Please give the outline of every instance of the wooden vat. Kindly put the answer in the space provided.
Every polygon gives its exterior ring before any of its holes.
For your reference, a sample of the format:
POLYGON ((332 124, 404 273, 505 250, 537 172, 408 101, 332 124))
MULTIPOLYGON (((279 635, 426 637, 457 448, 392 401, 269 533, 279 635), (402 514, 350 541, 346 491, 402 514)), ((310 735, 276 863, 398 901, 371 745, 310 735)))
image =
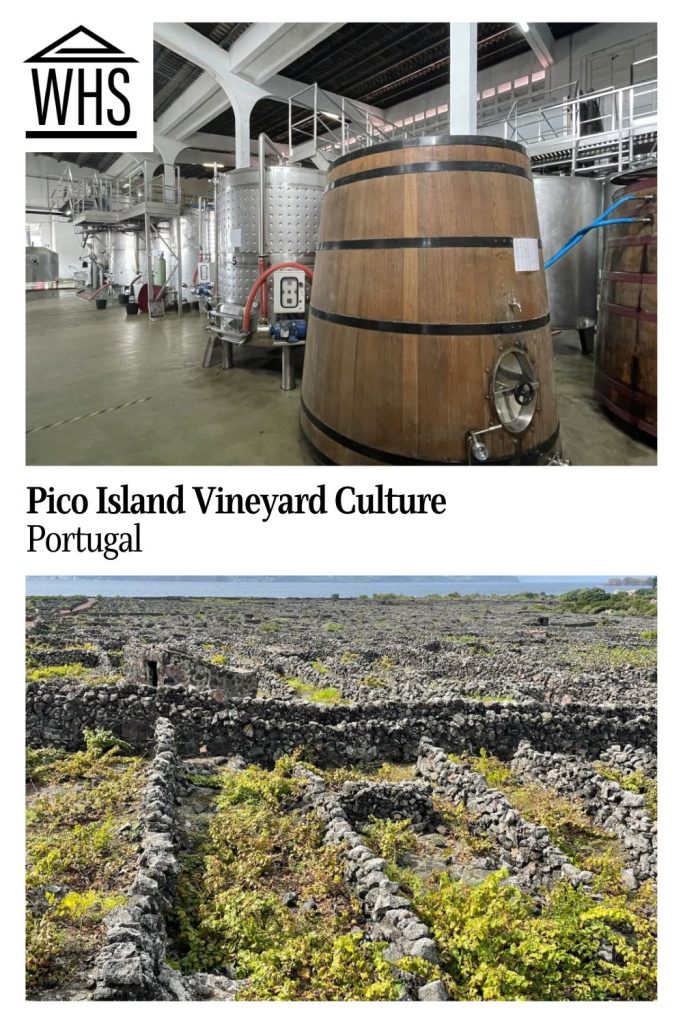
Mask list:
POLYGON ((491 462, 544 462, 558 447, 558 424, 553 385, 551 335, 534 189, 527 154, 519 144, 487 137, 437 136, 383 144, 342 157, 331 167, 322 206, 302 388, 301 426, 306 436, 325 459, 342 464, 466 463, 473 460, 472 432, 489 431, 480 435, 491 462), (531 270, 522 269, 514 250, 514 239, 531 239, 531 270))
POLYGON ((619 419, 655 438, 657 434, 657 217, 656 213, 657 175, 656 167, 622 174, 613 180, 624 185, 613 194, 612 202, 627 194, 635 197, 633 201, 624 204, 610 216, 649 218, 649 223, 618 224, 607 229, 603 252, 601 289, 596 350, 596 391, 599 401, 619 419))

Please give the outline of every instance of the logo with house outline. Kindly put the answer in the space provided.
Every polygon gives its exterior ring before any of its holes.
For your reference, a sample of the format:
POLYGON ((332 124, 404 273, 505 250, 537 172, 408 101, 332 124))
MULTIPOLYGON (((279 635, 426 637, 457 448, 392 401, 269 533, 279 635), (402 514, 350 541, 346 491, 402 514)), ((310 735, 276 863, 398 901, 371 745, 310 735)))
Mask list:
POLYGON ((26 139, 54 140, 61 144, 68 139, 122 140, 125 148, 129 140, 138 140, 138 130, 132 123, 132 108, 136 69, 141 64, 137 58, 126 54, 121 48, 83 25, 79 25, 25 60, 23 64, 30 65, 32 103, 30 105, 32 125, 26 129, 26 139))

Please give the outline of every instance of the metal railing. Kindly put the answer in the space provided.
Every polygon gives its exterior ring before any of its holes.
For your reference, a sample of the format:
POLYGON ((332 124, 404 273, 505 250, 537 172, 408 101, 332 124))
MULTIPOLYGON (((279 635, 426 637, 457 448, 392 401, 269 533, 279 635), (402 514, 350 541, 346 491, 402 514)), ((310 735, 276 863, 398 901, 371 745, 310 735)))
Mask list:
POLYGON ((162 172, 155 175, 152 170, 159 165, 157 161, 143 161, 124 176, 93 175, 89 177, 74 180, 72 186, 72 215, 76 217, 83 214, 95 217, 100 213, 124 215, 134 207, 144 203, 179 206, 182 200, 180 181, 180 168, 175 165, 162 165, 162 172))
POLYGON ((314 83, 291 95, 288 100, 288 135, 290 158, 296 159, 297 148, 308 144, 313 151, 319 151, 330 159, 337 155, 343 155, 352 150, 395 139, 408 137, 413 133, 374 114, 364 106, 344 97, 337 99, 314 83), (309 103, 302 103, 303 96, 309 96, 309 103))
POLYGON ((540 107, 520 111, 514 105, 504 123, 504 137, 524 143, 531 151, 556 148, 570 151, 572 173, 580 172, 583 165, 594 160, 596 151, 601 148, 612 153, 615 159, 607 164, 620 170, 634 161, 634 147, 639 137, 657 132, 657 78, 618 88, 609 88, 582 95, 575 95, 540 107))

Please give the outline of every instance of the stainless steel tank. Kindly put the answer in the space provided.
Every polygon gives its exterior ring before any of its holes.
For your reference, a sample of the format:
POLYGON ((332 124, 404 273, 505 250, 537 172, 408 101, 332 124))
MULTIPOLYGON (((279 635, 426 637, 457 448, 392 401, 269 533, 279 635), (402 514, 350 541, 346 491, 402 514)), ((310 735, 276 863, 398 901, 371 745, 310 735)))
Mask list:
POLYGON ((201 204, 183 209, 180 220, 181 234, 181 253, 182 265, 183 293, 186 300, 192 298, 190 290, 193 283, 193 277, 200 259, 208 259, 212 253, 213 247, 213 233, 214 215, 208 204, 202 201, 201 204))
MULTIPOLYGON (((265 201, 265 248, 268 265, 293 260, 312 267, 314 262, 325 174, 315 169, 275 165, 266 168, 265 201)), ((218 290, 221 301, 244 307, 251 288, 258 276, 258 238, 259 190, 257 169, 240 169, 220 175, 217 200, 218 254, 218 290)))
MULTIPOLYGON (((599 250, 598 230, 588 233, 580 243, 546 272, 546 278, 552 327, 558 329, 593 330, 597 317, 599 250)), ((580 177, 556 176, 537 176, 534 182, 544 260, 550 258, 575 232, 595 219, 603 209, 603 182, 598 180, 580 177)))
MULTIPOLYGON (((111 241, 111 251, 109 259, 109 274, 113 285, 122 286, 130 285, 139 272, 139 268, 144 266, 144 238, 137 232, 131 230, 112 232, 111 241)), ((100 254, 105 258, 105 253, 100 254)))
POLYGON ((59 255, 54 251, 46 247, 26 246, 26 287, 36 289, 42 289, 46 287, 56 287, 59 279, 59 255))

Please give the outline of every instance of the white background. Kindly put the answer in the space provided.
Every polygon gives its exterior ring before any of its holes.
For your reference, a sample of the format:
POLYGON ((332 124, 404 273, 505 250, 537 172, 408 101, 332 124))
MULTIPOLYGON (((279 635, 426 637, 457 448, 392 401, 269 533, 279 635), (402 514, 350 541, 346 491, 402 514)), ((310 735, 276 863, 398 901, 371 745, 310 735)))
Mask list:
MULTIPOLYGON (((653 1017, 672 1010, 677 1002, 681 879, 675 842, 681 817, 679 748, 681 673, 677 648, 681 615, 680 503, 682 385, 680 303, 683 275, 680 257, 680 128, 672 105, 680 103, 680 28, 663 3, 479 4, 475 8, 438 2, 416 8, 389 3, 254 4, 170 1, 145 6, 124 2, 97 9, 97 25, 125 26, 123 47, 130 32, 151 44, 152 20, 317 20, 321 21, 442 20, 475 16, 481 21, 659 20, 660 144, 663 150, 659 202, 665 208, 660 243, 659 468, 420 468, 355 470, 311 467, 262 468, 24 468, 24 245, 24 129, 17 93, 23 59, 82 19, 88 25, 89 11, 43 3, 14 6, 5 18, 3 73, 3 402, 3 626, 4 763, 3 930, 4 1004, 13 1017, 119 1019, 123 1008, 109 1004, 23 1004, 23 643, 24 579, 26 574, 383 574, 658 574, 660 585, 660 767, 662 839, 660 845, 661 998, 658 1004, 574 1005, 371 1005, 129 1004, 123 1012, 131 1020, 186 1017, 291 1020, 323 1014, 357 1018, 434 1016, 527 1017, 653 1017), (100 484, 128 483, 136 490, 166 491, 178 482, 222 485, 227 491, 305 491, 325 480, 329 492, 347 482, 366 491, 379 481, 405 491, 444 492, 450 505, 446 516, 366 517, 335 516, 278 518, 264 524, 251 517, 192 516, 143 518, 144 555, 108 562, 96 556, 26 556, 26 486, 30 483, 66 490, 89 490, 100 484)), ((110 517, 108 529, 125 529, 124 518, 110 517)), ((45 337, 45 373, 54 356, 45 337)), ((66 530, 68 521, 53 516, 54 529, 66 530)), ((70 524, 96 528, 84 515, 70 524)))

